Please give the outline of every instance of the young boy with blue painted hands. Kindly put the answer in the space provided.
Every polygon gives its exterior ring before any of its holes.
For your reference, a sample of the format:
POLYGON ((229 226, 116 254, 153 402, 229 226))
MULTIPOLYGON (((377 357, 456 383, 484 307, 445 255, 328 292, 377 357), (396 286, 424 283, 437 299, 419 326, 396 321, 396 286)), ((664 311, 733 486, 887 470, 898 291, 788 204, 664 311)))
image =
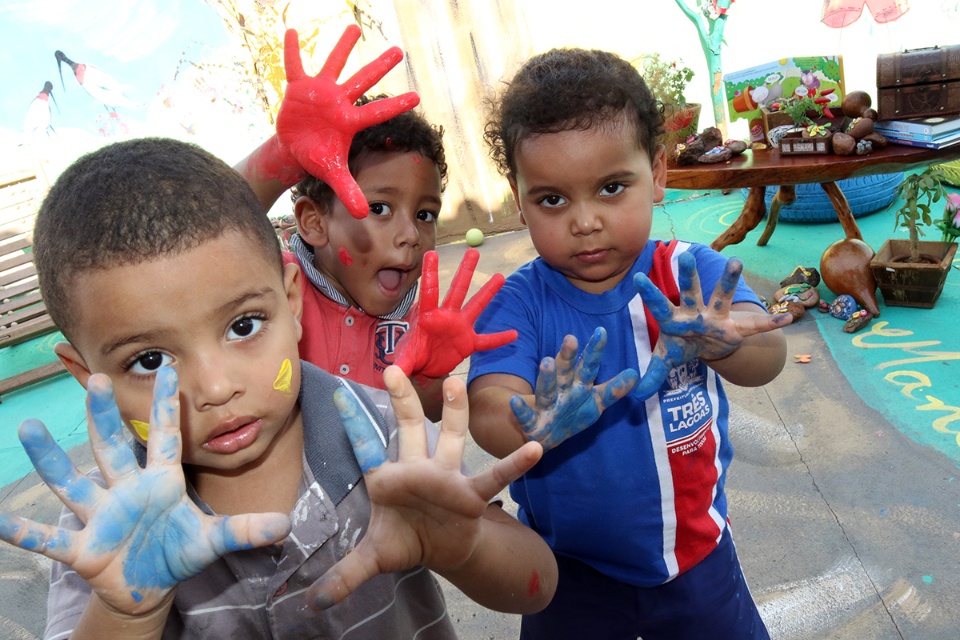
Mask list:
POLYGON ((506 346, 472 355, 468 382, 471 434, 484 449, 501 458, 534 439, 547 449, 539 464, 510 486, 522 520, 540 533, 555 552, 559 568, 558 592, 545 610, 522 618, 522 639, 590 637, 596 639, 735 640, 768 638, 743 576, 728 526, 724 483, 733 452, 728 436, 729 405, 720 378, 745 386, 762 385, 774 378, 785 364, 785 341, 780 328, 790 319, 770 315, 740 277, 743 264, 699 244, 650 240, 653 205, 664 198, 667 169, 663 146, 656 143, 663 117, 646 84, 630 64, 609 52, 559 48, 531 58, 506 86, 485 132, 493 157, 509 182, 539 257, 515 271, 476 323, 478 332, 516 327, 520 337, 506 346), (591 336, 578 358, 579 341, 591 336), (700 284, 713 294, 705 301, 700 284))
POLYGON ((277 120, 277 133, 237 166, 267 209, 291 186, 298 232, 292 236, 285 260, 298 263, 303 271, 304 336, 300 344, 302 358, 324 369, 369 386, 382 387, 382 371, 396 362, 414 382, 428 418, 439 419, 442 402, 439 391, 444 378, 475 350, 496 347, 515 337, 515 331, 491 336, 476 335, 473 325, 476 317, 502 284, 503 276, 496 273, 461 310, 480 252, 468 248, 443 304, 439 304, 436 245, 436 231, 447 173, 442 131, 411 110, 420 100, 415 92, 393 97, 361 95, 401 59, 402 53, 394 46, 342 84, 335 83, 360 32, 356 25, 349 26, 317 76, 306 76, 301 65, 295 32, 288 32, 284 47, 288 84, 277 120), (417 297, 420 275, 424 275, 419 302, 417 297))
POLYGON ((224 163, 193 145, 171 140, 145 139, 112 144, 77 160, 58 178, 41 206, 35 229, 35 259, 47 308, 69 342, 56 345, 56 353, 88 393, 88 431, 99 472, 81 475, 39 421, 24 421, 20 438, 38 473, 67 506, 57 527, 0 514, 0 538, 53 559, 46 638, 200 638, 209 637, 250 638, 383 637, 455 638, 441 591, 428 569, 442 574, 480 604, 506 611, 529 612, 545 606, 555 585, 555 563, 539 537, 490 501, 508 483, 536 463, 542 449, 535 443, 477 476, 465 477, 460 470, 468 421, 465 387, 457 378, 445 382, 443 423, 439 433, 425 419, 411 384, 397 366, 384 371, 386 392, 372 400, 361 386, 334 377, 298 359, 300 268, 283 262, 272 226, 244 179, 224 163))

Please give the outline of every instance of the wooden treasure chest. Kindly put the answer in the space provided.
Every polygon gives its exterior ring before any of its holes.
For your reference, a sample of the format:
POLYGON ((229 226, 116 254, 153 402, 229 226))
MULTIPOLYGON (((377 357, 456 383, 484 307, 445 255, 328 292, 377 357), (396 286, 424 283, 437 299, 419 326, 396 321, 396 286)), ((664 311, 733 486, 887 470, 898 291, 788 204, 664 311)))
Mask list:
POLYGON ((880 121, 960 114, 960 45, 949 45, 923 48, 888 54, 878 54, 877 59, 877 109, 880 121))

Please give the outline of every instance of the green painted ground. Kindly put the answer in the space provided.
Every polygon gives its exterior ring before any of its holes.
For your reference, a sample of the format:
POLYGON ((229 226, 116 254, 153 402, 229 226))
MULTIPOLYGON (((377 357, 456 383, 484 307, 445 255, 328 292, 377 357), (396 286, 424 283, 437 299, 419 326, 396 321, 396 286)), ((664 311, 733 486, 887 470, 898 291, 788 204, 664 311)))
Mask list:
MULTIPOLYGON (((956 260, 940 299, 932 310, 885 306, 878 291, 881 316, 855 335, 842 332, 842 322, 824 313, 808 312, 802 321, 815 321, 829 349, 856 392, 902 432, 921 444, 935 448, 960 464, 960 331, 955 324, 960 316, 960 260, 956 260)), ((844 236, 839 223, 806 224, 781 222, 766 247, 755 246, 762 229, 753 230, 742 243, 724 248, 724 255, 741 257, 747 271, 777 283, 798 265, 819 268, 820 258, 826 246, 844 236)), ((725 196, 713 191, 709 196, 679 201, 675 199, 690 197, 690 192, 669 191, 665 205, 655 211, 654 235, 710 242, 736 218, 744 201, 738 190, 725 196)), ((905 231, 894 230, 895 203, 890 207, 861 217, 857 220, 865 241, 876 250, 888 237, 907 238, 905 231)), ((823 298, 831 302, 836 296, 821 283, 819 290, 823 298)), ((939 240, 939 233, 933 228, 927 238, 939 240)), ((787 366, 794 366, 791 351, 787 366)), ((773 291, 759 292, 770 298, 773 291)))

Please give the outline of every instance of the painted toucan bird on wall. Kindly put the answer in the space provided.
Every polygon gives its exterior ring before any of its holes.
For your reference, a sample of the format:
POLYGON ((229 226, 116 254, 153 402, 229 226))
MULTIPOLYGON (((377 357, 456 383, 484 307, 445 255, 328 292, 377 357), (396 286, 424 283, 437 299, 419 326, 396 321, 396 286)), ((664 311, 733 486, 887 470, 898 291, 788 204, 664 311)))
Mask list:
POLYGON ((49 136, 49 132, 54 130, 51 124, 51 110, 49 102, 51 98, 59 110, 59 108, 52 93, 53 86, 50 81, 46 81, 41 91, 33 100, 28 108, 23 124, 23 133, 27 135, 31 135, 39 133, 45 133, 49 136))
POLYGON ((57 50, 55 54, 62 83, 63 85, 62 64, 65 63, 71 67, 77 80, 90 96, 105 106, 108 111, 120 107, 136 108, 145 106, 133 101, 124 94, 122 85, 113 77, 97 67, 89 64, 75 62, 69 58, 61 51, 57 50))

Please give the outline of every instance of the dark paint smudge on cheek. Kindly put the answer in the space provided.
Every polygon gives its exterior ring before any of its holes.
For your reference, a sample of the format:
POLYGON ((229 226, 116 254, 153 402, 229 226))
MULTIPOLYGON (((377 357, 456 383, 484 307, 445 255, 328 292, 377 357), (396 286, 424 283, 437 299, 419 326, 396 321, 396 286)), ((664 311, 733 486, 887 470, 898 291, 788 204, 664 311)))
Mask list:
POLYGON ((533 597, 539 592, 540 588, 540 581, 538 573, 534 570, 532 573, 528 586, 528 593, 529 597, 533 597))
POLYGON ((353 259, 345 247, 340 247, 338 255, 340 260, 343 265, 350 267, 353 263, 353 259))

